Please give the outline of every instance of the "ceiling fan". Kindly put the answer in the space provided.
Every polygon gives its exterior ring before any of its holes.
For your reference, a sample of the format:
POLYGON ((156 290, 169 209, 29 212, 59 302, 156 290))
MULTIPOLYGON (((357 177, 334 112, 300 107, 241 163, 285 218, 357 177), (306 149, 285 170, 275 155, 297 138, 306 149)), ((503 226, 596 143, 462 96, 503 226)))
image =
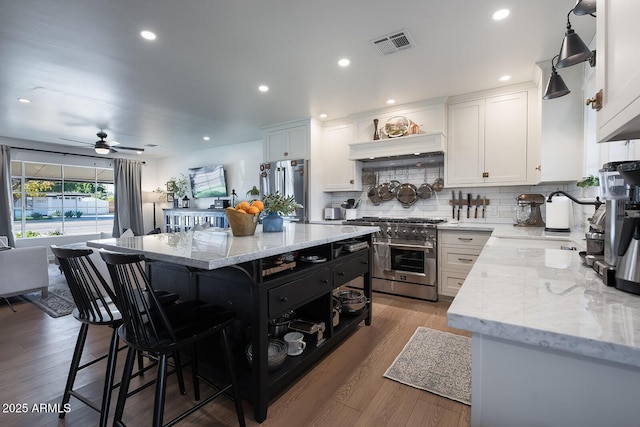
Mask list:
POLYGON ((128 147, 119 145, 119 143, 115 141, 106 141, 107 135, 104 131, 99 131, 96 135, 101 139, 93 144, 87 142, 63 138, 58 139, 74 142, 76 142, 89 145, 93 145, 94 149, 97 154, 104 154, 116 153, 120 150, 129 150, 139 152, 139 153, 145 150, 142 148, 128 147), (113 147, 117 145, 117 150, 113 147))
MULTIPOLYGON (((107 134, 101 131, 96 134, 101 140, 95 142, 94 148, 97 154, 107 154, 111 153, 118 152, 117 150, 113 148, 114 142, 109 140, 109 142, 105 141, 107 134)), ((129 150, 141 152, 145 150, 141 148, 127 147, 118 145, 117 148, 123 150, 129 150)))

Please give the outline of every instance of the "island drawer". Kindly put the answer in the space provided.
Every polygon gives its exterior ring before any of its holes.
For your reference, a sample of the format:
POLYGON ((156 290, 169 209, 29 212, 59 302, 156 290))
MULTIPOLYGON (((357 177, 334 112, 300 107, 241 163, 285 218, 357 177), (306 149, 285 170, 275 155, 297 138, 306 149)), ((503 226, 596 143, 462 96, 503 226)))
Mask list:
POLYGON ((286 311, 294 308, 321 295, 329 293, 331 289, 330 285, 331 271, 327 268, 312 274, 274 288, 268 291, 269 313, 270 318, 276 317, 286 311))
POLYGON ((333 269, 333 286, 338 287, 356 278, 366 274, 369 272, 369 251, 362 251, 347 261, 335 265, 333 269))

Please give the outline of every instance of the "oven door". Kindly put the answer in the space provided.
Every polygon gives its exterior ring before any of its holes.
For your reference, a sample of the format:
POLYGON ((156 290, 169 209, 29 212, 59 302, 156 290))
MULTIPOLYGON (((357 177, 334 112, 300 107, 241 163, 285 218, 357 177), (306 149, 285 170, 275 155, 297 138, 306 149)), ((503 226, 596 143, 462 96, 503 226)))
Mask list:
POLYGON ((431 242, 421 242, 420 244, 410 243, 382 242, 373 242, 374 253, 373 272, 373 277, 421 284, 426 285, 436 285, 436 250, 435 245, 431 242))

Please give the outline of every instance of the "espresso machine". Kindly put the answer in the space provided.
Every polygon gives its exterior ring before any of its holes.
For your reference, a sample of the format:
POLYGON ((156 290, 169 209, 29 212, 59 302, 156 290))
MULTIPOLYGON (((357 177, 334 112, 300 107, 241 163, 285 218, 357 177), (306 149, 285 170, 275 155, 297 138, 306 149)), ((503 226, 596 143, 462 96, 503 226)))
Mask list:
POLYGON ((615 278, 615 285, 617 289, 636 294, 640 294, 640 174, 640 161, 622 163, 616 168, 623 179, 629 186, 629 198, 624 205, 624 215, 617 248, 617 254, 618 258, 617 262, 615 278))

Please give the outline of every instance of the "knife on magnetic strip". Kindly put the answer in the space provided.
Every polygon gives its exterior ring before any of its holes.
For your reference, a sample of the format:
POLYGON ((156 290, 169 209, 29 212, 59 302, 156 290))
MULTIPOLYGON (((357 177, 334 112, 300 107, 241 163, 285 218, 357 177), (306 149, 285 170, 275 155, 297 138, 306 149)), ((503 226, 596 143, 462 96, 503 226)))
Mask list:
POLYGON ((460 190, 458 196, 458 206, 457 219, 460 220, 460 211, 462 210, 463 206, 462 192, 460 190))
POLYGON ((456 191, 452 190, 452 199, 451 203, 452 205, 452 219, 456 219, 455 214, 456 203, 455 196, 455 192, 456 191))
POLYGON ((479 193, 476 198, 475 211, 474 218, 478 218, 478 210, 480 203, 480 197, 479 193))

